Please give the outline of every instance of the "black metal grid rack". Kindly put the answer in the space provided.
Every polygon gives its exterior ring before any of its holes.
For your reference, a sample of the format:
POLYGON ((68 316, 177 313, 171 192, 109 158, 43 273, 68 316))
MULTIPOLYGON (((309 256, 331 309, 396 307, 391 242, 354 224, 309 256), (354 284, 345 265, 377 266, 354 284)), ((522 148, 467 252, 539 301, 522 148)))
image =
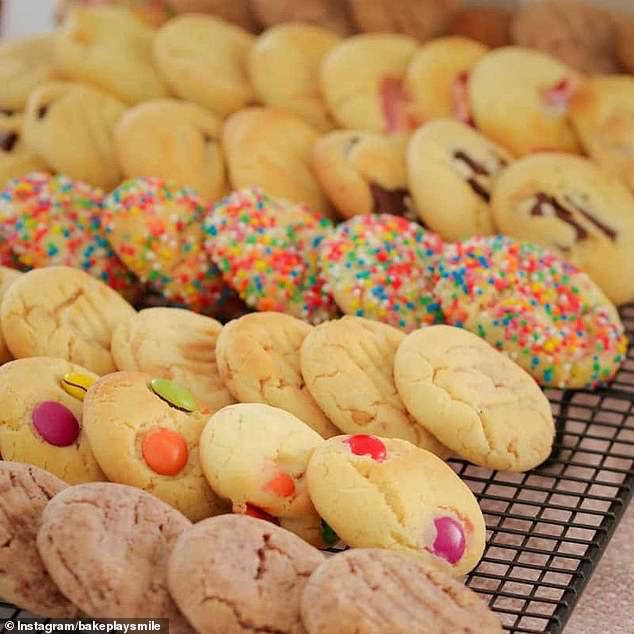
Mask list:
MULTIPOLYGON (((608 389, 570 392, 551 391, 547 392, 556 416, 558 432, 553 454, 547 463, 526 474, 492 472, 461 461, 451 461, 455 470, 470 486, 480 502, 487 525, 487 547, 479 566, 467 576, 467 584, 487 598, 491 607, 500 617, 506 630, 514 634, 560 634, 631 498, 634 485, 634 345, 617 378, 608 389)), ((0 600, 0 620, 33 617, 0 600)), ((622 316, 629 336, 634 342, 634 306, 623 309, 622 316)))

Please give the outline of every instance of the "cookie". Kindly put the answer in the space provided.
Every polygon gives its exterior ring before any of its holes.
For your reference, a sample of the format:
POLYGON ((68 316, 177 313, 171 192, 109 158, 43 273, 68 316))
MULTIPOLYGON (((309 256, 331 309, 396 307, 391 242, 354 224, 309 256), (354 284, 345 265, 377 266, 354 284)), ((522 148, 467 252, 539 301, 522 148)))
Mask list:
POLYGON ((287 411, 261 403, 242 403, 224 408, 210 418, 200 438, 200 459, 205 476, 216 494, 231 501, 235 512, 245 513, 254 507, 275 518, 308 518, 316 514, 308 493, 305 476, 308 461, 313 451, 324 442, 320 435, 287 411))
POLYGON ((105 283, 132 301, 138 297, 140 290, 138 280, 131 274, 112 249, 106 239, 101 223, 103 192, 80 181, 75 181, 65 176, 36 172, 10 182, 0 194, 0 235, 8 242, 20 265, 26 268, 36 268, 57 265, 79 268, 105 283))
POLYGON ((469 76, 469 94, 471 108, 476 126, 485 136, 508 149, 512 154, 519 156, 538 151, 576 152, 580 149, 568 115, 568 104, 578 82, 575 72, 569 67, 551 57, 539 52, 519 47, 504 47, 488 52, 476 65, 469 76))
POLYGON ((388 631, 392 634, 469 634, 474 631, 480 634, 503 634, 500 622, 475 593, 453 578, 426 564, 423 560, 398 553, 379 549, 354 549, 325 560, 310 577, 302 594, 301 613, 306 630, 311 634, 374 634, 388 631))
POLYGON ((590 3, 573 0, 543 0, 519 7, 512 21, 511 28, 511 36, 515 44, 547 53, 580 72, 591 74, 616 72, 617 66, 615 47, 615 24, 609 12, 599 6, 594 6, 590 3))
POLYGON ((314 324, 337 314, 337 308, 331 296, 324 289, 325 281, 318 268, 318 249, 321 242, 332 230, 332 222, 312 212, 303 205, 298 205, 266 195, 258 188, 249 188, 234 193, 215 205, 203 223, 203 230, 206 236, 205 247, 220 270, 227 284, 231 286, 247 304, 261 311, 274 311, 285 312, 314 324))
POLYGON ((333 234, 324 239, 320 248, 319 262, 329 290, 344 313, 380 321, 406 330, 443 320, 438 304, 432 293, 432 274, 444 246, 438 236, 403 218, 386 214, 356 216, 337 227, 333 234))
POLYGON ((269 29, 259 36, 249 53, 247 66, 250 80, 257 98, 264 105, 285 110, 297 116, 321 131, 325 131, 334 127, 334 123, 328 112, 319 92, 319 69, 323 58, 341 40, 336 34, 319 26, 296 22, 282 24, 269 29))
POLYGON ((518 161, 501 174, 495 184, 492 199, 492 210, 496 226, 507 235, 543 245, 588 273, 612 302, 618 305, 634 301, 634 197, 616 178, 608 176, 586 158, 554 153, 532 155, 518 161))
POLYGON ((465 574, 474 568, 482 555, 485 544, 485 526, 483 517, 475 497, 450 467, 438 457, 403 440, 381 438, 372 435, 359 434, 330 438, 315 449, 309 462, 306 474, 311 498, 319 514, 346 544, 354 548, 383 548, 420 556, 430 563, 456 575, 465 574))
POLYGON ((112 138, 114 127, 126 109, 123 103, 107 94, 89 86, 64 82, 50 82, 39 87, 29 96, 24 123, 24 137, 29 147, 55 171, 102 188, 114 187, 122 178, 116 159, 112 138))
POLYGON ((0 596, 5 600, 44 617, 55 618, 76 618, 79 612, 60 592, 48 574, 37 550, 36 539, 42 513, 49 500, 66 487, 65 483, 54 476, 33 466, 0 460, 0 542, 3 546, 0 550, 0 596))
POLYGON ((634 192, 634 78, 626 75, 614 75, 612 76, 597 76, 586 79, 573 97, 570 106, 570 115, 576 132, 587 155, 593 159, 604 170, 621 178, 630 189, 634 192))
POLYGON ((137 17, 145 22, 150 26, 156 28, 172 17, 173 11, 166 4, 165 0, 96 0, 57 0, 55 16, 57 22, 62 22, 65 16, 72 7, 77 5, 92 6, 106 5, 123 7, 129 10, 137 17))
POLYGON ((448 34, 466 37, 478 41, 491 48, 498 48, 511 44, 510 29, 511 22, 514 12, 509 8, 498 6, 466 6, 453 13, 448 28, 448 34))
POLYGON ((83 399, 87 387, 98 379, 97 375, 82 367, 61 359, 42 357, 33 357, 10 362, 0 368, 0 453, 4 459, 34 465, 51 473, 70 484, 102 480, 106 478, 95 460, 86 436, 83 423, 83 399))
POLYGON ((181 186, 188 186, 196 189, 203 199, 214 201, 222 197, 226 190, 224 160, 220 146, 221 121, 200 106, 173 99, 160 99, 146 102, 128 110, 118 123, 114 131, 114 142, 116 154, 125 178, 144 176, 165 178, 181 186))
POLYGON ((438 280, 435 291, 448 324, 464 327, 482 337, 497 349, 505 352, 543 386, 571 389, 596 386, 612 379, 626 356, 627 340, 617 311, 597 285, 584 272, 542 247, 502 236, 485 238, 477 237, 447 247, 438 267, 438 280))
POLYGON ((436 119, 448 117, 454 117, 465 123, 472 123, 468 92, 468 80, 471 69, 487 52, 487 47, 477 41, 456 35, 436 39, 423 45, 416 53, 408 66, 404 81, 404 87, 411 100, 410 114, 417 122, 422 123, 436 119))
POLYGON ((340 430, 347 434, 368 433, 389 438, 401 438, 445 458, 450 454, 430 433, 408 414, 394 384, 393 363, 396 350, 405 336, 403 332, 391 326, 359 317, 346 316, 341 319, 324 323, 308 332, 301 346, 301 372, 309 392, 321 408, 340 430))
POLYGON ((183 309, 158 307, 145 309, 135 314, 128 320, 119 324, 113 333, 111 351, 118 370, 140 372, 172 381, 189 390, 203 408, 215 411, 234 402, 233 398, 222 382, 216 358, 217 341, 222 329, 221 324, 213 319, 183 309))
POLYGON ((410 139, 407 152, 407 169, 409 186, 418 216, 425 225, 448 241, 457 240, 477 235, 491 235, 495 230, 490 205, 492 189, 496 180, 513 158, 506 150, 464 123, 448 119, 440 119, 420 127, 410 139))
POLYGON ((286 199, 291 202, 305 204, 314 211, 332 217, 332 210, 311 169, 311 153, 319 137, 318 130, 301 119, 285 111, 269 108, 248 108, 231 116, 225 123, 222 140, 228 166, 230 183, 235 190, 256 186, 261 188, 270 196, 286 199))
POLYGON ((410 414, 442 443, 472 463, 495 470, 526 472, 544 462, 551 453, 555 429, 549 402, 533 378, 523 369, 478 336, 460 328, 441 325, 418 330, 401 342, 394 358, 394 378, 398 391, 410 414))
POLYGON ((267 28, 286 22, 302 22, 319 26, 332 31, 340 35, 346 35, 350 33, 351 27, 347 18, 345 3, 338 0, 304 0, 300 3, 290 0, 249 0, 249 7, 256 20, 262 27, 267 28))
POLYGON ((255 37, 239 27, 212 16, 191 14, 179 16, 171 20, 157 32, 153 46, 155 64, 171 91, 178 97, 207 108, 220 117, 224 117, 245 107, 253 100, 253 93, 247 77, 246 66, 247 55, 255 37))
POLYGON ((411 213, 405 163, 405 150, 407 141, 404 135, 386 135, 368 132, 339 130, 331 132, 321 137, 314 146, 312 158, 314 172, 323 190, 330 199, 341 216, 348 218, 357 215, 376 213, 387 213, 395 215, 407 215, 411 213))
POLYGON ((12 178, 19 177, 34 171, 46 170, 46 166, 43 160, 38 157, 25 143, 23 132, 23 116, 21 115, 0 116, 0 189, 5 187, 12 178))
POLYGON ((301 634, 305 632, 300 615, 300 599, 309 577, 324 559, 323 555, 294 535, 267 522, 247 517, 227 515, 202 522, 183 533, 177 541, 169 560, 168 571, 168 583, 175 601, 197 631, 213 634, 244 631, 301 634))
POLYGON ((614 19, 616 27, 616 43, 615 41, 617 59, 621 67, 628 73, 634 73, 634 45, 631 43, 634 42, 634 18, 629 11, 627 12, 620 12, 615 15, 614 19))
POLYGON ((173 9, 176 13, 206 13, 214 15, 221 19, 247 30, 253 32, 257 30, 257 25, 251 11, 249 0, 166 0, 167 5, 173 9))
POLYGON ((0 97, 0 110, 7 112, 18 112, 23 110, 30 94, 38 85, 54 78, 53 52, 55 36, 51 34, 46 34, 13 40, 3 41, 0 47, 0 83, 3 87, 0 97))
POLYGON ((75 7, 68 14, 56 37, 55 52, 55 61, 63 76, 74 81, 91 84, 113 95, 126 104, 133 104, 167 95, 167 90, 152 62, 152 47, 155 36, 154 30, 130 12, 122 8, 101 6, 97 7, 75 7))
POLYGON ((310 325, 291 316, 273 312, 263 312, 246 315, 227 324, 219 334, 216 346, 216 354, 219 372, 225 385, 237 400, 246 403, 262 403, 281 408, 293 414, 323 437, 329 437, 340 433, 312 397, 303 379, 300 367, 300 349, 305 339, 313 330, 310 325))
POLYGON ((88 616, 96 618, 169 618, 170 631, 182 633, 192 631, 170 597, 167 587, 167 564, 169 556, 179 535, 192 525, 185 517, 156 498, 140 490, 112 483, 90 483, 67 488, 56 496, 45 508, 37 538, 38 549, 49 573, 64 594, 88 616))
MULTIPOLYGON (((1 305, 3 296, 8 288, 17 278, 21 276, 20 272, 14 269, 4 266, 0 266, 0 305, 1 305)), ((9 361, 13 358, 7 347, 2 334, 1 327, 0 329, 0 365, 1 365, 9 361)))
POLYGON ((142 282, 148 283, 170 301, 200 312, 215 314, 231 296, 221 277, 220 273, 210 260, 203 247, 203 235, 201 224, 206 213, 203 201, 193 189, 179 186, 169 181, 154 177, 139 177, 124 182, 106 197, 102 214, 102 222, 108 240, 127 267, 137 275, 142 282))
POLYGON ((128 320, 135 310, 114 290, 80 270, 61 266, 33 270, 23 275, 11 285, 4 295, 0 312, 3 333, 7 346, 15 358, 38 356, 58 357, 82 366, 100 375, 116 370, 110 348, 113 331, 120 322, 128 320))
POLYGON ((409 36, 397 34, 373 34, 359 35, 348 38, 332 49, 322 62, 320 73, 320 85, 323 96, 333 117, 340 127, 347 129, 392 133, 409 131, 416 126, 409 112, 409 102, 403 84, 407 68, 417 49, 417 41, 409 36))

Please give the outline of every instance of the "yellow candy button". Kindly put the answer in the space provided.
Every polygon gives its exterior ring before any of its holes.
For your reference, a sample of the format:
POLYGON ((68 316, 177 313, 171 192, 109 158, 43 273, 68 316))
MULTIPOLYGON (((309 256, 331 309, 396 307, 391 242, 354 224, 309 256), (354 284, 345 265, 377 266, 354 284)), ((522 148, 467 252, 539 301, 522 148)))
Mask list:
POLYGON ((64 375, 61 382, 61 385, 68 394, 82 402, 88 389, 96 382, 96 378, 79 373, 69 372, 64 375))

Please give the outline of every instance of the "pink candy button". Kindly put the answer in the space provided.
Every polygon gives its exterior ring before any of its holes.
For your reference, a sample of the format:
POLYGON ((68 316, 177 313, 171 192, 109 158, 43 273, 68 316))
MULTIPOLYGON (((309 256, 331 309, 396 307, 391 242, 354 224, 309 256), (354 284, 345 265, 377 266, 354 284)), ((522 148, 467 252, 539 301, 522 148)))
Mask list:
POLYGON ((450 517, 447 516, 434 519, 434 523, 436 530, 436 537, 433 544, 431 553, 453 564, 459 561, 463 555, 465 550, 465 541, 464 530, 460 523, 450 517))
POLYGON ((32 412, 32 419, 33 425, 41 437, 48 443, 55 446, 62 447, 69 446, 76 442, 80 431, 79 423, 73 413, 66 407, 60 403, 53 401, 44 401, 37 405, 32 412))

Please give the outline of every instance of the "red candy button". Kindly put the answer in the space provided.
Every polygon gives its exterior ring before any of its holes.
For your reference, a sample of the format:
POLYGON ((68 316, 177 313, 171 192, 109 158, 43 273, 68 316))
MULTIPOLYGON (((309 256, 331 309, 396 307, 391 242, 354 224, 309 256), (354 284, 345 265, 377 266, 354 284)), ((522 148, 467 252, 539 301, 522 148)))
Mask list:
POLYGON ((279 521, 273 516, 268 513, 259 507, 246 502, 244 514, 255 518, 265 520, 278 525, 279 521))
POLYGON ((453 518, 446 516, 434 519, 434 523, 436 530, 436 536, 432 548, 432 553, 437 556, 447 561, 451 564, 454 564, 462 558, 465 550, 465 539, 463 527, 453 518))
POLYGON ((188 460, 188 449, 187 444, 183 437, 177 432, 163 428, 159 428, 150 432, 143 438, 142 445, 142 455, 149 467, 156 473, 160 475, 173 476, 178 474, 185 466, 188 460))
POLYGON ((264 485, 264 490, 270 492, 279 497, 288 497, 293 495, 295 491, 295 486, 293 478, 288 473, 280 473, 264 485))
POLYGON ((358 434, 350 437, 345 441, 350 447, 353 454, 361 456, 368 455, 374 460, 380 462, 386 458, 387 454, 387 449, 381 440, 374 436, 362 434, 358 434))
POLYGON ((42 438, 46 442, 54 446, 61 447, 69 446, 75 443, 80 433, 80 426, 74 414, 66 407, 60 403, 53 401, 44 401, 36 406, 32 413, 32 422, 34 427, 42 438))

